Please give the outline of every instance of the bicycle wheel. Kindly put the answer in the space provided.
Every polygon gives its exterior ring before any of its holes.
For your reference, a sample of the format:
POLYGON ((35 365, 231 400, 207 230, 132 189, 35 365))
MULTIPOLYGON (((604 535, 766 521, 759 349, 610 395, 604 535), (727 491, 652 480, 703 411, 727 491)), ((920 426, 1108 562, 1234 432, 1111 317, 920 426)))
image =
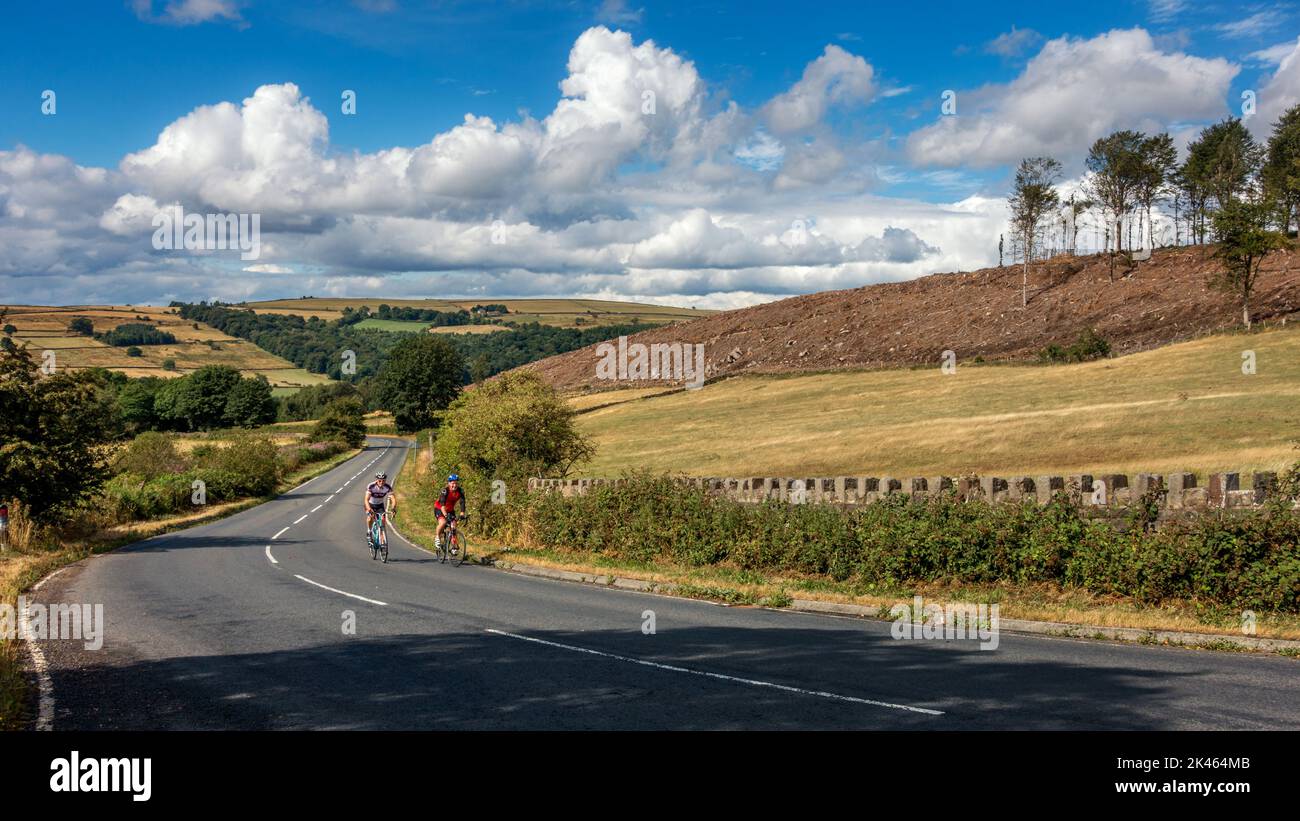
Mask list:
POLYGON ((380 528, 380 550, 383 563, 388 563, 389 554, 389 550, 386 533, 386 528, 380 528))
POLYGON ((369 544, 372 554, 372 560, 377 559, 379 554, 380 538, 379 533, 380 527, 378 520, 372 527, 368 537, 369 544))
POLYGON ((458 531, 455 536, 456 540, 456 566, 464 565, 468 552, 468 543, 464 536, 458 531))

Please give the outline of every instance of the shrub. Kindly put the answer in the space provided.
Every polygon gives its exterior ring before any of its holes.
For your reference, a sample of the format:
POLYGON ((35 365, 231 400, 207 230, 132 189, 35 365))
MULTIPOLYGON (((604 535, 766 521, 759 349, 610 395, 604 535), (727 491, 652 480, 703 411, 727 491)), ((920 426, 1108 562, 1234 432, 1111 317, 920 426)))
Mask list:
POLYGON ((634 474, 624 484, 595 486, 584 497, 534 493, 510 497, 505 505, 485 505, 478 523, 487 537, 562 551, 581 551, 640 563, 661 559, 693 565, 727 565, 743 569, 828 577, 860 585, 889 587, 921 582, 968 584, 1045 584, 1128 597, 1146 605, 1189 600, 1204 608, 1300 613, 1300 512, 1282 505, 1247 511, 1213 511, 1154 532, 1137 527, 1124 531, 1087 517, 1062 494, 1044 507, 1031 502, 963 502, 950 495, 914 499, 898 494, 858 508, 766 502, 746 505, 667 478, 634 474))
POLYGON ((327 405, 320 419, 314 427, 311 434, 312 441, 341 441, 352 447, 359 447, 365 442, 366 428, 364 420, 364 408, 359 398, 349 397, 334 400, 327 405))
POLYGON ((1094 329, 1090 328, 1085 331, 1069 346, 1065 347, 1055 344, 1050 344, 1041 351, 1039 355, 1040 359, 1047 362, 1062 363, 1083 362, 1110 356, 1111 348, 1108 342, 1097 333, 1094 329))

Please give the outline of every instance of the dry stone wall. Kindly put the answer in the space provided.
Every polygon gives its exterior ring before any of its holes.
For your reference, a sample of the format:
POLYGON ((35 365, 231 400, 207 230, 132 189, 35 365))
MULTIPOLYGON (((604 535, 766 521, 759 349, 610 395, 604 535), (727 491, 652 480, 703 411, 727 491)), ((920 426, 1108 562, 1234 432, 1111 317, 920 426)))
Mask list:
MULTIPOLYGON (((1125 508, 1148 495, 1158 506, 1170 511, 1222 508, 1250 508, 1262 505, 1277 488, 1277 473, 1256 471, 1243 485, 1243 473, 1212 473, 1203 487, 1192 473, 1155 474, 1151 473, 1094 475, 991 477, 914 477, 908 478, 857 476, 815 477, 682 478, 683 482, 741 502, 782 501, 793 503, 868 504, 890 494, 904 494, 915 497, 951 493, 961 500, 1012 501, 1031 499, 1044 504, 1063 491, 1083 506, 1101 508, 1125 508)), ((624 483, 623 479, 580 478, 572 479, 531 479, 530 490, 561 493, 567 496, 584 494, 599 485, 624 483)))

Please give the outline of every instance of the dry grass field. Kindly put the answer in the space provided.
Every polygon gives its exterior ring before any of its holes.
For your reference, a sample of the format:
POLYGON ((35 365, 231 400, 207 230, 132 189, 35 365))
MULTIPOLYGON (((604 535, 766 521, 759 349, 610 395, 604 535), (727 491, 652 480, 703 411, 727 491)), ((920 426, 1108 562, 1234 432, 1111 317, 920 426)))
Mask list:
POLYGON ((74 368, 103 367, 135 377, 151 376, 168 377, 180 376, 206 365, 226 365, 239 369, 247 375, 261 373, 281 392, 328 381, 328 377, 303 370, 247 341, 228 336, 207 325, 182 320, 173 309, 148 306, 76 306, 56 307, 11 305, 0 307, 6 314, 4 323, 15 325, 14 341, 20 346, 25 345, 39 361, 47 350, 54 351, 56 366, 74 368), (142 356, 130 358, 125 347, 114 347, 89 337, 71 333, 69 325, 76 316, 90 319, 96 331, 106 331, 125 323, 146 323, 173 334, 177 340, 176 344, 140 346, 142 356), (174 360, 175 370, 163 369, 166 359, 174 360))
MULTIPOLYGON (((367 306, 374 312, 382 304, 445 311, 469 309, 478 304, 505 304, 510 312, 504 319, 519 323, 533 322, 560 327, 594 326, 629 323, 636 319, 649 325, 698 319, 716 312, 709 310, 590 299, 508 299, 486 298, 474 300, 322 298, 308 298, 249 302, 245 306, 259 313, 291 314, 331 321, 341 317, 343 308, 367 306)), ((440 329, 440 332, 455 333, 459 330, 440 329)))
POLYGON ((972 365, 959 362, 955 373, 946 375, 938 368, 741 377, 657 396, 647 387, 571 398, 577 410, 618 403, 579 414, 579 425, 598 445, 597 455, 580 475, 613 476, 634 468, 707 476, 935 475, 988 474, 998 476, 1184 470, 1201 474, 1224 470, 1280 470, 1300 459, 1300 329, 1284 328, 1252 334, 1222 334, 1121 357, 1073 365, 972 365), (1256 374, 1243 374, 1243 351, 1255 351, 1256 374))

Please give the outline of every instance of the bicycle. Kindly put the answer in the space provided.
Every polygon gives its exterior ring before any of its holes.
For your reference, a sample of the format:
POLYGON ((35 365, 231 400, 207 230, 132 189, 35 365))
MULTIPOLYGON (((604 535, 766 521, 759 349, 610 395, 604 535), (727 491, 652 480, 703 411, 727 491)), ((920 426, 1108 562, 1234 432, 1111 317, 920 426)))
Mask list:
POLYGON ((376 516, 367 535, 367 541, 372 553, 372 560, 378 559, 382 556, 382 563, 388 563, 389 553, 386 532, 386 522, 390 512, 386 511, 376 516))
POLYGON ((466 559, 468 550, 468 544, 465 538, 458 530, 458 521, 469 519, 469 514, 465 514, 458 518, 450 517, 443 533, 443 539, 437 548, 437 556, 440 562, 445 564, 450 556, 455 559, 454 566, 462 566, 466 559))

